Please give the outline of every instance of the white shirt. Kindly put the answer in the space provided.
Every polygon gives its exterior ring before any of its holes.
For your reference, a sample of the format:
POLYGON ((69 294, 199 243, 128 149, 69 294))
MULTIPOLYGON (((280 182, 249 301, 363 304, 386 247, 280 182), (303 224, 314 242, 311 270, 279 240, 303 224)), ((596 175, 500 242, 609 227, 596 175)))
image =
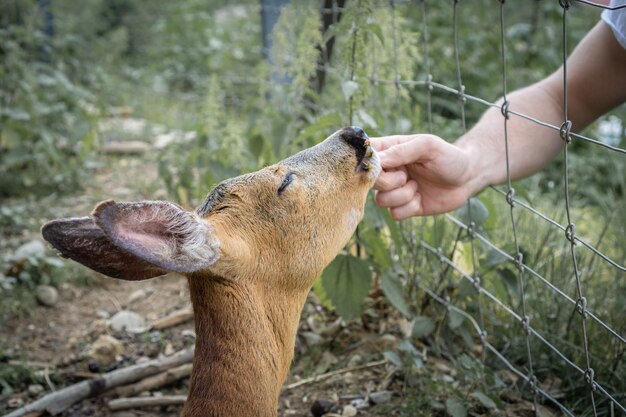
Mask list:
MULTIPOLYGON (((604 10, 602 14, 602 18, 611 28, 616 38, 622 47, 626 49, 626 8, 615 10, 604 10)), ((626 5, 626 0, 611 0, 610 6, 621 6, 626 5)))

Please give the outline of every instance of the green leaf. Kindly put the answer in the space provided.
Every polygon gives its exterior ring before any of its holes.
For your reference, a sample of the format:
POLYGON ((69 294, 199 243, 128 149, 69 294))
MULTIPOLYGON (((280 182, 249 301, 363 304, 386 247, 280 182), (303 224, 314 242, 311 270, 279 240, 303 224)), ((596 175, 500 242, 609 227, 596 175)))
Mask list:
POLYGON ((383 33, 381 26, 375 23, 369 23, 364 26, 365 30, 369 31, 375 34, 378 39, 380 40, 381 44, 385 45, 383 33))
POLYGON ((333 304, 338 314, 345 319, 351 318, 357 316, 361 313, 363 301, 370 291, 372 276, 368 261, 352 256, 339 254, 322 273, 322 283, 323 287, 333 304))
POLYGON ((322 306, 329 310, 333 311, 334 307, 323 286, 321 277, 318 277, 315 281, 312 288, 315 293, 318 297, 322 306))
POLYGON ((463 222, 468 226, 470 222, 470 217, 477 227, 482 226, 485 222, 489 215, 489 212, 486 207, 478 198, 472 198, 469 200, 469 204, 465 204, 460 208, 455 211, 455 215, 463 222))
POLYGON ((479 391, 474 391, 471 395, 474 399, 478 400, 483 406, 489 409, 496 409, 497 407, 496 403, 490 398, 485 394, 479 391))
POLYGON ((435 325, 433 321, 428 317, 424 316, 415 316, 412 334, 414 338, 419 338, 427 336, 432 333, 435 329, 435 325))
POLYGON ((386 268, 391 267, 392 261, 387 246, 381 237, 380 232, 375 229, 370 227, 360 233, 360 237, 365 244, 365 248, 367 252, 378 266, 381 268, 386 268))
POLYGON ((384 357, 390 362, 395 365, 399 367, 403 367, 403 363, 401 359, 397 353, 392 351, 387 351, 385 352, 384 353, 384 357))
POLYGON ((450 309, 448 312, 448 327, 453 330, 461 326, 464 320, 464 316, 460 313, 454 309, 450 309))
POLYGON ((388 269, 383 272, 381 279, 381 286, 384 293, 390 303, 406 317, 411 317, 411 312, 404 298, 402 283, 395 272, 391 269, 388 269))
POLYGON ((448 398, 445 403, 447 413, 452 417, 467 417, 467 410, 464 404, 459 400, 455 398, 448 398))

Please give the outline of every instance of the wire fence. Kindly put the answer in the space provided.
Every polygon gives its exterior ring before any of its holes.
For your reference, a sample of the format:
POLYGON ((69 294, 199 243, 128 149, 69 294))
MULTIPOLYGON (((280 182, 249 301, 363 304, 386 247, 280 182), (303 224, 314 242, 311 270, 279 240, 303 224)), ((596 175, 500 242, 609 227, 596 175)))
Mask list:
MULTIPOLYGON (((590 320, 601 326, 622 348, 626 343, 626 338, 609 324, 600 319, 593 311, 594 306, 588 305, 578 262, 577 246, 582 245, 603 261, 620 271, 625 272, 626 268, 619 260, 612 259, 576 233, 575 219, 570 209, 570 193, 569 188, 571 181, 568 149, 573 140, 585 141, 623 155, 626 150, 571 131, 572 124, 568 114, 567 58, 568 54, 568 18, 573 0, 558 0, 562 10, 562 53, 563 59, 564 111, 562 124, 558 126, 520 112, 511 110, 507 87, 507 46, 505 36, 506 0, 499 0, 500 16, 500 51, 503 104, 497 104, 466 92, 463 82, 463 70, 459 56, 458 28, 460 24, 459 14, 464 2, 452 0, 453 14, 451 25, 457 80, 455 87, 438 82, 431 74, 429 51, 427 1, 421 0, 419 4, 422 11, 423 21, 422 26, 424 63, 427 76, 424 80, 404 80, 397 77, 393 80, 372 80, 373 82, 394 84, 398 90, 403 86, 425 88, 429 131, 432 132, 432 94, 435 89, 450 94, 459 101, 462 128, 466 131, 465 108, 467 100, 501 110, 504 134, 501 139, 505 150, 507 181, 503 187, 490 187, 503 198, 510 208, 510 226, 513 233, 514 254, 499 247, 478 231, 471 212, 471 204, 467 204, 469 221, 465 222, 451 214, 446 215, 445 219, 466 232, 471 239, 472 265, 473 272, 469 274, 453 261, 453 257, 444 255, 441 247, 434 247, 422 240, 418 243, 428 253, 455 271, 464 279, 471 283, 479 294, 476 315, 452 303, 419 280, 415 282, 428 296, 449 310, 453 310, 467 318, 471 322, 485 349, 526 382, 532 394, 536 414, 538 414, 538 398, 542 397, 559 408, 566 415, 573 416, 574 412, 538 384, 532 343, 539 341, 559 358, 565 366, 575 369, 588 388, 588 400, 594 416, 598 416, 597 403, 599 396, 609 400, 612 414, 626 413, 624 393, 612 391, 596 378, 590 355, 590 343, 605 343, 601 340, 590 340, 588 333, 588 324, 590 320), (510 173, 509 120, 515 116, 558 132, 564 143, 563 197, 567 223, 563 225, 516 196, 510 173), (576 284, 576 294, 572 297, 552 283, 550 277, 545 277, 524 262, 518 238, 518 212, 525 210, 563 232, 563 238, 567 240, 576 284), (526 302, 528 296, 526 290, 529 281, 539 282, 543 287, 571 305, 578 314, 582 337, 582 348, 584 352, 584 363, 576 363, 552 343, 532 325, 526 302), (477 242, 497 252, 515 265, 518 274, 520 310, 516 311, 483 286, 478 275, 475 255, 477 242), (525 339, 526 363, 522 366, 514 363, 490 343, 485 327, 482 307, 486 303, 492 303, 519 323, 519 330, 525 339)), ((587 6, 608 9, 625 8, 626 4, 612 7, 584 0, 574 0, 587 6)), ((395 17, 392 22, 394 37, 394 49, 396 49, 395 17)), ((396 16, 396 1, 391 0, 390 6, 396 16)))
MULTIPOLYGON (((433 133, 433 95, 438 90, 459 103, 460 119, 463 131, 467 129, 465 107, 467 102, 477 103, 485 107, 500 109, 504 128, 503 140, 506 157, 506 184, 490 188, 509 206, 510 226, 513 238, 513 253, 499 246, 479 231, 473 217, 471 203, 467 203, 468 221, 452 214, 445 215, 445 220, 469 235, 472 265, 472 273, 468 272, 454 261, 454 252, 446 256, 441 247, 435 247, 423 240, 417 242, 420 248, 471 284, 478 294, 475 312, 453 303, 450 299, 428 285, 421 279, 415 278, 414 284, 435 301, 449 311, 454 311, 468 319, 481 341, 484 352, 488 352, 524 381, 533 399, 535 414, 539 415, 539 402, 547 402, 560 409, 563 414, 573 416, 574 412, 542 386, 537 377, 536 360, 537 343, 548 349, 562 366, 573 368, 588 388, 587 399, 578 399, 597 417, 599 399, 610 402, 610 416, 626 412, 626 400, 623 392, 616 392, 595 377, 590 350, 591 343, 604 343, 609 339, 593 340, 589 337, 588 328, 590 320, 600 326, 622 351, 626 344, 626 337, 613 327, 621 323, 607 323, 594 313, 594 306, 586 302, 583 272, 579 266, 579 252, 581 245, 602 261, 621 272, 626 272, 623 260, 613 259, 576 232, 575 217, 571 209, 570 185, 574 180, 571 175, 569 148, 573 141, 583 141, 621 155, 626 154, 626 149, 571 131, 572 127, 568 112, 567 58, 568 54, 568 17, 573 3, 578 2, 584 7, 611 9, 624 8, 626 4, 612 7, 585 0, 558 0, 562 13, 561 43, 563 72, 564 110, 560 126, 510 108, 507 77, 506 0, 499 0, 499 21, 501 84, 501 104, 473 95, 466 91, 463 81, 464 70, 459 56, 461 48, 458 35, 464 1, 451 0, 450 5, 453 9, 451 26, 453 54, 456 72, 456 85, 448 85, 432 75, 429 45, 429 26, 428 1, 422 0, 412 2, 391 0, 385 6, 392 10, 392 36, 395 72, 395 79, 379 79, 373 75, 369 81, 373 84, 387 84, 395 86, 397 102, 402 101, 401 88, 424 90, 429 133, 433 133), (512 118, 519 118, 557 132, 565 144, 563 150, 563 172, 565 225, 516 196, 510 172, 509 123, 512 118), (519 239, 518 219, 523 210, 561 232, 569 247, 569 254, 576 290, 573 296, 553 283, 553 277, 543 275, 524 260, 519 239), (568 304, 577 313, 582 339, 583 363, 578 363, 572 359, 533 324, 533 313, 527 305, 529 283, 537 284, 568 304), (422 17, 422 42, 425 78, 420 80, 402 79, 397 71, 398 37, 396 18, 398 4, 408 7, 420 7, 422 17), (483 285, 479 277, 476 252, 479 244, 496 252, 516 267, 519 290, 519 308, 515 309, 483 285), (484 309, 486 304, 496 307, 518 323, 525 345, 525 361, 513 360, 495 346, 486 330, 484 309)), ((338 14, 345 10, 333 2, 331 8, 325 7, 322 1, 322 13, 338 14)), ((353 97, 349 97, 347 122, 352 125, 354 117, 353 97)), ((353 44, 352 57, 353 63, 360 58, 355 57, 353 44)), ((334 68, 327 66, 322 69, 331 73, 334 68)), ((349 79, 355 81, 353 70, 349 79)))
MULTIPOLYGON (((459 34, 463 21, 463 8, 466 2, 459 0, 447 0, 452 12, 451 21, 445 29, 451 32, 455 77, 454 83, 433 76, 433 59, 430 38, 429 6, 437 2, 424 0, 388 0, 373 3, 391 11, 391 46, 393 54, 393 78, 385 79, 372 74, 367 81, 373 85, 389 85, 395 88, 395 99, 398 109, 404 99, 403 88, 418 93, 426 113, 428 132, 436 134, 433 106, 435 95, 441 93, 450 102, 457 102, 462 132, 467 130, 466 107, 469 103, 500 110, 502 118, 503 134, 501 141, 505 156, 506 182, 503 186, 491 186, 491 191, 507 206, 510 229, 512 250, 506 245, 500 245, 479 229, 469 200, 466 206, 467 220, 451 213, 438 217, 435 222, 445 222, 467 235, 471 253, 471 272, 455 261, 455 251, 445 254, 442 246, 434 245, 410 232, 412 241, 446 270, 451 270, 475 289, 476 302, 471 309, 453 301, 434 286, 416 276, 411 282, 447 311, 454 311, 467 319, 482 344, 483 357, 489 354, 525 382, 534 404, 535 415, 539 415, 539 403, 546 402, 559 409, 564 415, 575 416, 575 411, 539 382, 537 365, 539 352, 546 350, 564 366, 573 371, 587 387, 587 396, 583 399, 568 399, 568 403, 578 403, 577 409, 586 408, 595 416, 599 415, 599 401, 609 404, 609 416, 626 412, 626 393, 614 390, 612 385, 596 378, 591 350, 594 344, 610 343, 616 345, 617 356, 626 353, 626 338, 623 333, 624 323, 608 323, 594 310, 600 306, 588 304, 583 280, 584 272, 579 266, 581 248, 587 250, 596 258, 620 273, 626 273, 624 261, 604 252, 589 239, 577 234, 575 213, 571 210, 570 187, 572 183, 569 147, 578 140, 621 156, 626 155, 626 149, 573 131, 568 112, 567 58, 568 54, 568 18, 575 2, 584 7, 610 9, 625 8, 626 4, 612 7, 585 0, 550 0, 559 4, 561 9, 561 43, 558 47, 562 54, 564 96, 564 111, 560 125, 511 109, 507 62, 510 58, 506 33, 507 2, 503 0, 493 3, 499 10, 499 57, 502 101, 495 102, 466 90, 464 83, 464 67, 460 57, 463 52, 459 34), (562 184, 564 192, 560 198, 565 208, 565 221, 553 218, 516 194, 510 171, 509 124, 515 117, 559 134, 564 143, 562 184), (561 233, 568 248, 569 263, 573 269, 574 293, 559 286, 554 276, 543 273, 524 259, 520 234, 520 217, 526 213, 561 233), (531 285, 535 293, 544 290, 569 307, 575 314, 575 324, 580 328, 581 343, 574 347, 582 352, 583 361, 575 359, 537 325, 550 319, 535 316, 528 305, 531 285), (398 69, 399 53, 398 6, 420 8, 421 16, 422 79, 404 79, 398 69), (518 306, 498 295, 483 282, 479 273, 478 253, 481 247, 496 252, 517 270, 518 306), (487 330, 490 326, 487 309, 496 309, 514 322, 524 342, 524 360, 515 359, 497 344, 487 330), (607 337, 591 338, 588 330, 591 323, 600 327, 607 337)), ((317 12, 332 17, 332 24, 338 24, 340 14, 349 11, 350 3, 321 0, 317 12)), ((351 56, 347 80, 355 82, 357 61, 370 58, 356 55, 356 43, 349 40, 343 44, 351 56)), ((255 75, 237 77, 234 73, 227 76, 230 83, 256 85, 263 82, 255 75)), ((345 123, 352 125, 356 118, 356 103, 351 95, 346 101, 345 123)), ((315 69, 341 78, 347 76, 326 60, 315 69)), ((275 12, 282 10, 282 6, 266 6, 275 12)), ((264 9, 253 8, 255 13, 264 9)), ((237 97, 229 97, 235 103, 237 97)), ((625 294, 613 294, 620 298, 625 294)))

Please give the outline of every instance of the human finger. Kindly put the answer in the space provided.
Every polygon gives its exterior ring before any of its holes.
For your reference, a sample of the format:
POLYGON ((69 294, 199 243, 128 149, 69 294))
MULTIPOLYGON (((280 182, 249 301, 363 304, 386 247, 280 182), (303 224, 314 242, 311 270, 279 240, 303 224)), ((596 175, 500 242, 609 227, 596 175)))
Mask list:
POLYGON ((395 220, 403 220, 410 217, 422 215, 421 195, 417 192, 412 199, 406 204, 402 206, 398 207, 394 207, 390 209, 391 216, 395 220))
POLYGON ((395 189, 404 185, 407 181, 407 175, 405 171, 401 170, 394 170, 392 171, 382 171, 378 177, 374 185, 374 189, 381 191, 389 191, 395 189))
POLYGON ((413 180, 409 180, 405 185, 390 191, 376 193, 376 203, 382 207, 399 207, 405 205, 414 198, 418 188, 417 183, 413 180))
POLYGON ((378 151, 382 151, 392 146, 409 141, 413 139, 415 135, 389 135, 391 136, 377 137, 373 137, 369 138, 370 143, 374 150, 378 151))
POLYGON ((421 135, 413 138, 412 140, 394 145, 385 150, 378 153, 381 162, 382 168, 394 168, 426 160, 431 158, 432 142, 429 135, 421 135))

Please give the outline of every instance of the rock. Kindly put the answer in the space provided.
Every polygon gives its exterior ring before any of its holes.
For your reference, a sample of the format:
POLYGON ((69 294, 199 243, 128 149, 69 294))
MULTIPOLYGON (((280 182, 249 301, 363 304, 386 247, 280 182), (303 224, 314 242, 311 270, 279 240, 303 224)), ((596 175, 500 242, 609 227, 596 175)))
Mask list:
POLYGON ((57 302, 59 297, 58 292, 54 287, 47 285, 39 285, 36 289, 35 295, 38 302, 43 305, 49 307, 54 306, 57 302))
POLYGON ((111 329, 118 332, 124 330, 129 333, 142 333, 148 330, 144 318, 132 311, 126 310, 121 310, 110 318, 107 323, 111 329))
POLYGON ((306 332, 302 332, 301 336, 304 338, 306 344, 310 347, 319 345, 323 343, 324 341, 323 337, 318 334, 313 332, 308 331, 306 332))
POLYGON ((188 329, 186 329, 181 331, 181 334, 183 337, 196 338, 196 334, 194 330, 188 329))
POLYGON ((148 292, 142 289, 139 289, 131 293, 128 299, 128 304, 131 304, 140 300, 144 298, 148 295, 148 292))
POLYGON ((23 399, 19 397, 11 397, 7 402, 7 406, 10 408, 17 408, 21 407, 24 403, 23 399))
POLYGON ((28 392, 33 396, 35 396, 41 393, 45 390, 43 386, 39 384, 32 384, 28 386, 28 392))
POLYGON ((372 393, 369 395, 370 401, 374 404, 379 404, 386 403, 390 401, 393 393, 391 391, 383 390, 385 391, 380 391, 372 393))
POLYGON ((358 411, 355 407, 351 405, 348 405, 344 407, 342 414, 342 416, 349 417, 353 417, 357 415, 358 411))
POLYGON ((349 368, 357 366, 362 364, 363 362, 363 358, 358 354, 354 354, 349 360, 347 366, 349 368))
POLYGON ((103 319, 105 320, 110 318, 110 313, 105 310, 97 310, 96 312, 96 316, 101 319, 103 319))
POLYGON ((170 356, 175 353, 174 347, 173 346, 171 342, 167 342, 164 349, 164 355, 166 356, 170 356))
POLYGON ((109 335, 101 335, 87 351, 87 357, 96 361, 102 365, 107 365, 116 361, 116 358, 125 351, 121 342, 115 338, 109 335))
POLYGON ((14 262, 18 262, 23 261, 30 257, 34 257, 37 258, 42 257, 45 253, 45 247, 43 242, 39 240, 32 240, 23 244, 13 253, 9 259, 9 261, 14 262))
POLYGON ((356 398, 350 402, 350 405, 356 408, 357 410, 362 409, 368 408, 370 405, 368 401, 366 399, 362 398, 356 398))
POLYGON ((310 410, 314 417, 320 417, 333 411, 337 411, 338 407, 334 402, 328 399, 317 399, 311 406, 310 410))

